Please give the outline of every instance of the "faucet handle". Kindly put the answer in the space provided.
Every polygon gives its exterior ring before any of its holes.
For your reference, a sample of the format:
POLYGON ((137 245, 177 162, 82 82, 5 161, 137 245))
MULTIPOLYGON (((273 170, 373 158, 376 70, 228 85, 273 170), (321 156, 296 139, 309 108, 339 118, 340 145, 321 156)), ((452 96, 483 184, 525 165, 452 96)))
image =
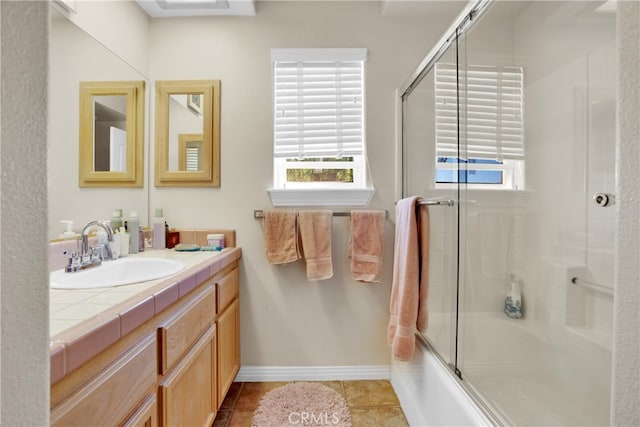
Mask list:
POLYGON ((99 244, 95 246, 94 246, 89 249, 90 251, 90 260, 102 260, 104 259, 103 254, 104 246, 105 245, 99 244))
POLYGON ((66 264, 65 271, 69 272, 76 271, 81 263, 80 256, 78 251, 65 251, 64 250, 63 255, 68 255, 67 266, 66 264))
POLYGON ((64 250, 63 255, 68 255, 69 257, 69 259, 77 258, 79 254, 80 253, 76 250, 72 250, 70 251, 65 251, 64 250))

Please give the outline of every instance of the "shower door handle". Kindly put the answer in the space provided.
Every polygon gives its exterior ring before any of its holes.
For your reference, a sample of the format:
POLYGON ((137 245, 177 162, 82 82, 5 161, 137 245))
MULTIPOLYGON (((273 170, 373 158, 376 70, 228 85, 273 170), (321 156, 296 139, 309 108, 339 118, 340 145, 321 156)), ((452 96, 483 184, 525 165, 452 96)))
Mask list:
POLYGON ((593 197, 594 202, 600 207, 606 207, 615 204, 615 197, 613 194, 603 193, 595 193, 593 197))

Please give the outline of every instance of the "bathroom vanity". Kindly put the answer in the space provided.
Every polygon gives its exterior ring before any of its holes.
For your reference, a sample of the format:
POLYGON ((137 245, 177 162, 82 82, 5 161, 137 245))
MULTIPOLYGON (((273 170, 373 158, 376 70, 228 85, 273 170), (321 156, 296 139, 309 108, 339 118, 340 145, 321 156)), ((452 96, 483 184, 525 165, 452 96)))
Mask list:
MULTIPOLYGON (((108 289, 68 308, 53 307, 51 317, 52 339, 50 348, 51 368, 51 426, 79 425, 124 426, 168 426, 173 425, 210 426, 239 368, 240 362, 239 325, 239 285, 238 260, 242 254, 240 248, 231 247, 219 252, 178 253, 172 250, 150 251, 153 255, 180 259, 185 265, 185 270, 164 279, 108 289), (86 318, 68 327, 62 317, 69 317, 68 312, 86 312, 86 318), (104 303, 125 297, 105 309, 104 303)), ((72 295, 52 291, 52 304, 73 300, 72 295)))

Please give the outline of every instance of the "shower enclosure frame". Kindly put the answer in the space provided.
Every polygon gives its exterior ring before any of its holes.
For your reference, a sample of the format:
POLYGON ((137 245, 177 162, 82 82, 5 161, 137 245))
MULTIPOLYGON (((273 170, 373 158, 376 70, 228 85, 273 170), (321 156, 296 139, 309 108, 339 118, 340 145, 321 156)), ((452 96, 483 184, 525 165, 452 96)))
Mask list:
MULTIPOLYGON (((466 7, 458 16, 449 29, 401 87, 398 93, 400 102, 401 130, 400 134, 403 148, 405 143, 405 118, 407 114, 407 105, 406 101, 412 92, 446 52, 455 43, 457 64, 458 56, 457 43, 466 33, 490 7, 493 2, 489 0, 477 0, 466 7)), ((508 421, 500 416, 500 411, 492 407, 463 377, 459 364, 459 355, 460 339, 458 335, 460 331, 460 298, 461 286, 460 267, 458 265, 455 290, 455 324, 453 331, 455 332, 453 354, 450 361, 443 358, 435 347, 423 334, 417 333, 416 337, 431 351, 455 378, 457 382, 466 392, 486 417, 493 423, 497 425, 507 425, 508 421)), ((460 231, 461 209, 461 186, 457 185, 455 190, 456 210, 453 215, 457 216, 456 224, 458 228, 456 247, 458 263, 460 262, 460 231)), ((401 172, 402 197, 406 197, 414 194, 403 194, 407 184, 408 176, 401 172)), ((406 163, 404 148, 400 149, 402 169, 406 163)), ((460 135, 458 131, 458 149, 460 149, 460 135)), ((458 103, 458 121, 460 116, 460 103, 458 103)), ((460 88, 458 78, 458 97, 460 88)))

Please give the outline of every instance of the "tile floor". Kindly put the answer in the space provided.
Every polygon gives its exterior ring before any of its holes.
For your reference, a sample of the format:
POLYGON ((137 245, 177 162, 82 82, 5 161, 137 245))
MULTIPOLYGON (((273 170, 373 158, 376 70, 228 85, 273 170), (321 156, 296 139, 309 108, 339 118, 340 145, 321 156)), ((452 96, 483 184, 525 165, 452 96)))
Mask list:
MULTIPOLYGON (((379 380, 368 380, 364 381, 324 381, 320 383, 337 390, 346 400, 350 410, 353 427, 407 427, 408 425, 396 395, 389 381, 379 380)), ((258 407, 261 397, 267 392, 279 386, 286 384, 286 382, 242 383, 235 382, 231 387, 220 409, 212 427, 250 427, 254 411, 258 407)))

